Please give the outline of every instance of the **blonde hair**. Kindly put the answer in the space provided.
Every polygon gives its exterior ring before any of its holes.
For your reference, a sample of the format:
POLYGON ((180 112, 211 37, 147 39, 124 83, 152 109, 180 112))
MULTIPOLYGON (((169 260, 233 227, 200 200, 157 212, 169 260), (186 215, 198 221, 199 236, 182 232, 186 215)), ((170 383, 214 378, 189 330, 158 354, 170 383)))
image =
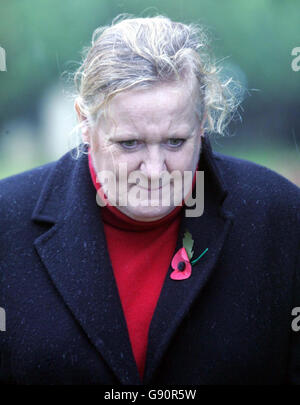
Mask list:
MULTIPOLYGON (((82 114, 86 117, 89 127, 94 128, 102 112, 106 113, 106 108, 114 96, 123 91, 135 88, 148 88, 159 83, 182 81, 193 76, 197 79, 197 89, 198 95, 195 107, 196 111, 206 133, 216 133, 223 134, 226 127, 239 103, 232 89, 232 78, 222 81, 219 75, 220 71, 208 52, 208 38, 203 28, 196 24, 185 24, 178 22, 174 22, 167 17, 160 15, 154 17, 132 18, 128 15, 121 15, 114 19, 111 25, 97 28, 92 35, 91 46, 84 49, 82 63, 74 75, 74 80, 77 91, 76 100, 82 114)), ((77 148, 78 156, 80 155, 80 148, 77 148)), ((82 122, 77 126, 81 129, 82 122)))

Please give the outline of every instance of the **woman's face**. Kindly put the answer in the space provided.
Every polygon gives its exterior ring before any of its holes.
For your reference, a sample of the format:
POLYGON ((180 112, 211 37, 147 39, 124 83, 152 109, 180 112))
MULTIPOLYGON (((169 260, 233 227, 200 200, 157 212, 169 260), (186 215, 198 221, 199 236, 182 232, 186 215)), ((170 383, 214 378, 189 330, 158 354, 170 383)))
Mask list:
MULTIPOLYGON (((166 215, 174 209, 174 184, 168 182, 168 175, 176 170, 183 176, 184 171, 190 171, 192 176, 196 170, 199 158, 201 143, 201 125, 194 110, 195 95, 189 90, 189 86, 183 82, 179 84, 161 84, 149 89, 139 89, 123 92, 114 97, 110 104, 108 120, 102 116, 96 129, 89 138, 91 157, 96 173, 107 171, 114 173, 117 189, 115 204, 119 210, 135 220, 146 221, 153 221, 166 215), (120 204, 120 195, 118 191, 122 183, 131 197, 135 195, 141 199, 139 203, 133 202, 132 198, 128 198, 125 206, 120 204), (162 190, 170 191, 170 204, 162 203, 162 190), (133 181, 128 177, 136 171, 140 174, 140 180, 133 181)), ((109 201, 112 201, 108 183, 103 183, 98 176, 109 201)), ((182 188, 180 202, 186 195, 182 188)))

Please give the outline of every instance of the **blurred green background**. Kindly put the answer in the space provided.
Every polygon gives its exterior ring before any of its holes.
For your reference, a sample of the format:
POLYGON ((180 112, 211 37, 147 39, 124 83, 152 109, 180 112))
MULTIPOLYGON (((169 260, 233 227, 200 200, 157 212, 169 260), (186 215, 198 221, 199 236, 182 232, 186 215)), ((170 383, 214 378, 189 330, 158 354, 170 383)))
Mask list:
POLYGON ((0 71, 0 179, 58 158, 76 144, 76 138, 71 131, 76 122, 73 106, 72 91, 65 72, 71 72, 78 67, 83 47, 89 45, 93 31, 99 26, 110 24, 113 18, 122 12, 142 16, 164 14, 177 21, 201 23, 208 29, 212 38, 212 49, 227 75, 231 75, 242 83, 246 90, 240 113, 242 119, 232 122, 227 137, 213 137, 212 144, 216 151, 248 159, 266 166, 280 173, 300 186, 300 71, 292 70, 292 49, 300 46, 300 0, 160 0, 122 0, 118 1, 108 0, 16 0, 0 1, 0 46, 6 50, 6 71, 0 71))

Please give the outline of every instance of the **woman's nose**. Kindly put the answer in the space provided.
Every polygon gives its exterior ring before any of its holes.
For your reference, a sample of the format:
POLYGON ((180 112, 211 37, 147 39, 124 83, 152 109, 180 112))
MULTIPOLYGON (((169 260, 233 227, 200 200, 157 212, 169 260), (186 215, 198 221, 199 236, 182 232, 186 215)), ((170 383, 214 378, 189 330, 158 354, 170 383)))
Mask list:
POLYGON ((162 176, 163 172, 167 170, 165 158, 164 154, 160 152, 156 149, 152 149, 154 150, 149 151, 144 158, 140 166, 140 169, 145 176, 150 180, 151 178, 154 179, 160 179, 162 176))

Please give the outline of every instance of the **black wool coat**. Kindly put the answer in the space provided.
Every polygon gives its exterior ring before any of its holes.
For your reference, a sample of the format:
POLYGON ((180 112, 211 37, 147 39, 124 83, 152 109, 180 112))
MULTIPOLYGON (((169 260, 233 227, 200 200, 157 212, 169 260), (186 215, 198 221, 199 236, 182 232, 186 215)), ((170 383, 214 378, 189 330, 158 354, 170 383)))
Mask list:
POLYGON ((173 281, 169 276, 173 269, 169 268, 150 327, 144 379, 140 380, 131 347, 125 320, 107 248, 100 212, 88 167, 87 154, 76 160, 68 152, 58 160, 0 181, 0 306, 6 311, 6 331, 0 331, 1 368, 0 383, 21 384, 223 384, 300 384, 300 332, 292 330, 292 309, 300 305, 300 190, 283 177, 256 164, 212 152, 209 141, 205 138, 200 158, 200 169, 205 171, 205 203, 203 216, 195 218, 182 216, 176 251, 181 247, 184 232, 187 228, 194 238, 194 258, 207 248, 208 252, 193 266, 191 278, 181 281, 173 281))

